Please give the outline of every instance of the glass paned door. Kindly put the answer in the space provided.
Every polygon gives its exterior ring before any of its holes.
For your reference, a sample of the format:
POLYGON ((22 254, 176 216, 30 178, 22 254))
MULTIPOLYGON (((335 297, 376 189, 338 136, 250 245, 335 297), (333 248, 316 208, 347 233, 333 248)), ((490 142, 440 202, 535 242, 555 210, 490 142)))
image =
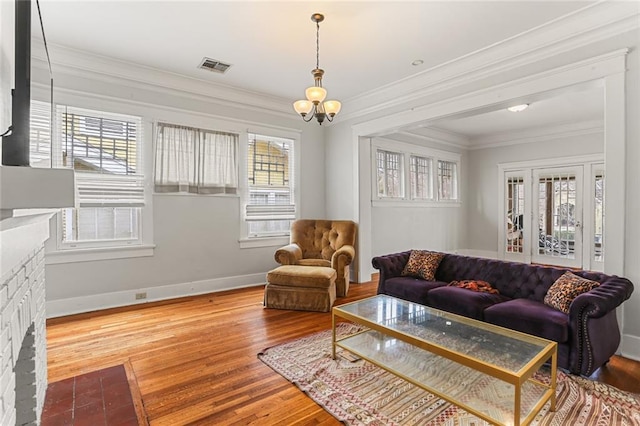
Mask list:
POLYGON ((538 229, 537 242, 532 245, 532 262, 571 267, 582 267, 582 212, 583 168, 579 166, 571 167, 540 169, 535 169, 533 175, 533 206, 534 212, 533 223, 538 229))
POLYGON ((504 191, 505 190, 503 211, 505 224, 504 243, 504 255, 506 260, 524 261, 528 261, 529 255, 529 251, 528 247, 530 238, 528 230, 530 221, 530 215, 525 207, 530 203, 530 194, 528 194, 530 185, 530 174, 522 171, 505 172, 504 191))

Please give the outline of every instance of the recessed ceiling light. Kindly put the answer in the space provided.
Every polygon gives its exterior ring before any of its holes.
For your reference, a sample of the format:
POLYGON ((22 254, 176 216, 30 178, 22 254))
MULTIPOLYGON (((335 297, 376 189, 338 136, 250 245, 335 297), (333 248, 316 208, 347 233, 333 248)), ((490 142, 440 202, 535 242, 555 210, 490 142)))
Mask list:
POLYGON ((528 108, 529 104, 522 104, 513 106, 507 108, 508 111, 515 112, 519 112, 523 111, 528 108))
POLYGON ((423 64, 424 62, 423 60, 419 59, 415 60, 411 63, 414 66, 418 66, 423 64))

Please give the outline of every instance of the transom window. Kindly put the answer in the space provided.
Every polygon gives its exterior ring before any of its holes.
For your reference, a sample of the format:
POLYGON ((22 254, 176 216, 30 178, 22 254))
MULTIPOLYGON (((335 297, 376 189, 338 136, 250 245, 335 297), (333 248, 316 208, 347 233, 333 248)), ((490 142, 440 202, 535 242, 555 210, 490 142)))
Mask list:
POLYGON ((431 171, 432 159, 429 158, 412 155, 410 158, 410 175, 411 197, 412 199, 421 200, 429 200, 433 199, 432 170, 431 171))
POLYGON ((374 202, 380 201, 387 204, 391 202, 441 204, 453 202, 459 202, 459 171, 460 154, 446 152, 399 142, 385 140, 381 143, 375 141, 372 145, 373 160, 374 202))
POLYGON ((403 196, 402 187, 402 154, 400 153, 382 150, 377 150, 377 171, 378 197, 399 198, 403 196))
POLYGON ((458 191, 457 162, 438 160, 438 198, 441 200, 458 200, 458 191))

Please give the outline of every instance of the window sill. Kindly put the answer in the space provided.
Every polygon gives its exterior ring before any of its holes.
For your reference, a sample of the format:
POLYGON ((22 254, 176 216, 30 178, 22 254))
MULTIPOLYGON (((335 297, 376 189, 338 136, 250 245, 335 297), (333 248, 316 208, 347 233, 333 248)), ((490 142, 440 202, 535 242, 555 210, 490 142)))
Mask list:
POLYGON ((290 239, 289 236, 280 236, 276 237, 263 237, 247 239, 243 239, 239 240, 240 248, 243 249, 249 248, 270 247, 276 247, 283 246, 289 244, 290 239))
POLYGON ((380 199, 372 200, 372 207, 431 207, 435 208, 448 207, 459 207, 463 204, 459 201, 420 201, 412 200, 392 199, 386 200, 380 199))
POLYGON ((99 248, 69 249, 71 250, 57 250, 46 253, 46 265, 105 260, 120 259, 140 257, 146 257, 153 256, 155 245, 151 244, 145 244, 145 245, 109 247, 99 248))
POLYGON ((181 192, 169 192, 165 193, 161 192, 153 192, 152 196, 169 197, 208 197, 231 198, 240 198, 240 194, 200 194, 181 192))

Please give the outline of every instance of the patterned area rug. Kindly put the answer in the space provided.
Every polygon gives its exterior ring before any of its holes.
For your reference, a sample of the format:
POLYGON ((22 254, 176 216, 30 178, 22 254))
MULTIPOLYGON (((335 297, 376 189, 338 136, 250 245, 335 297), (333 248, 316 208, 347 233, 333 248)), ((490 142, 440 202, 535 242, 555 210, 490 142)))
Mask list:
MULTIPOLYGON (((459 425, 480 426, 488 423, 441 399, 363 360, 352 361, 339 349, 337 359, 331 360, 331 331, 328 330, 264 350, 258 357, 266 364, 297 386, 336 418, 348 425, 459 425)), ((633 425, 640 426, 640 395, 624 392, 611 386, 579 377, 565 374, 559 371, 557 378, 557 412, 550 412, 548 403, 532 423, 537 426, 550 426, 573 425, 578 426, 633 425)), ((340 322, 337 332, 341 336, 351 334, 358 330, 357 326, 340 322)), ((548 381, 548 375, 541 374, 538 379, 548 381)), ((492 388, 486 392, 496 398, 492 388)))

